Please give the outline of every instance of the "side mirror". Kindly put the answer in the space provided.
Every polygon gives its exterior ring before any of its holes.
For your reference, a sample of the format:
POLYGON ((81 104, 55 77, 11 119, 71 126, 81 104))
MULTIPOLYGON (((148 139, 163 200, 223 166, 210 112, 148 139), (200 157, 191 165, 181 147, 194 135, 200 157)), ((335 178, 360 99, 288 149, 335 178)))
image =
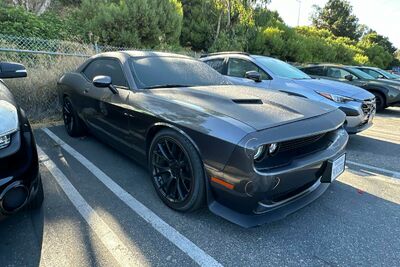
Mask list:
POLYGON ((381 74, 379 74, 377 78, 380 79, 386 79, 386 77, 381 74))
POLYGON ((247 71, 245 74, 245 78, 250 79, 256 82, 260 82, 262 81, 261 78, 261 74, 259 72, 255 71, 247 71))
POLYGON ((106 76, 100 75, 94 77, 92 83, 93 81, 93 85, 99 88, 109 88, 113 94, 118 94, 118 90, 112 85, 112 80, 110 76, 106 76))
POLYGON ((25 68, 22 64, 5 62, 0 62, 0 78, 6 79, 9 78, 18 78, 27 77, 27 72, 25 68))
POLYGON ((353 81, 353 75, 349 75, 351 74, 347 75, 344 77, 344 78, 349 81, 353 81))

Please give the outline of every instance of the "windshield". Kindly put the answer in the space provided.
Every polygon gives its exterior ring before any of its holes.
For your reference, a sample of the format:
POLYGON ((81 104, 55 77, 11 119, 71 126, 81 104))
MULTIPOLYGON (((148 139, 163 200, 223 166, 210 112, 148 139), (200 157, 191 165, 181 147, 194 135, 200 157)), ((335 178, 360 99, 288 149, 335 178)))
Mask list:
POLYGON ((390 79, 399 79, 400 77, 400 76, 396 75, 381 69, 379 69, 380 74, 381 73, 385 76, 390 79))
POLYGON ((189 58, 184 58, 169 56, 148 56, 150 57, 131 58, 132 72, 138 87, 142 89, 160 88, 164 87, 197 86, 222 85, 231 84, 227 79, 205 63, 189 58))
POLYGON ((280 60, 272 58, 264 57, 255 57, 257 62, 268 69, 271 72, 278 76, 286 78, 295 79, 311 79, 311 77, 306 74, 295 67, 292 66, 280 60))
POLYGON ((366 79, 368 80, 375 79, 374 77, 356 68, 349 68, 353 74, 360 78, 366 79))

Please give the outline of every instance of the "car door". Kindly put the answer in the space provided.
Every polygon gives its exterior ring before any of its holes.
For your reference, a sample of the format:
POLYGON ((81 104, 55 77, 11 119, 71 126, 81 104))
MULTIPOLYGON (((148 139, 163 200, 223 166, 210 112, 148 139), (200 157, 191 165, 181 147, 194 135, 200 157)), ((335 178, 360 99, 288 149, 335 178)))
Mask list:
POLYGON ((336 67, 326 67, 326 75, 327 79, 330 79, 343 82, 354 84, 359 78, 348 71, 344 69, 336 67), (350 81, 346 79, 346 76, 350 76, 348 75, 352 76, 353 80, 353 81, 350 82, 350 81))
POLYGON ((114 94, 109 88, 99 88, 90 83, 85 92, 87 100, 84 114, 87 122, 95 135, 99 137, 114 146, 123 150, 127 149, 129 130, 129 113, 126 112, 126 105, 131 92, 129 88, 128 83, 121 64, 119 60, 115 58, 98 58, 86 67, 83 71, 88 80, 92 81, 94 77, 101 75, 110 76, 113 86, 118 90, 118 94, 114 94))
POLYGON ((322 66, 316 66, 314 67, 309 67, 301 69, 304 72, 309 75, 313 78, 326 78, 326 68, 322 66))
POLYGON ((269 88, 271 80, 269 75, 255 64, 252 62, 246 59, 230 57, 228 60, 227 68, 227 72, 226 74, 229 78, 234 84, 238 84, 250 86, 254 86, 262 88, 269 88), (262 81, 260 82, 256 82, 250 79, 245 78, 245 74, 249 71, 256 71, 260 73, 262 81))

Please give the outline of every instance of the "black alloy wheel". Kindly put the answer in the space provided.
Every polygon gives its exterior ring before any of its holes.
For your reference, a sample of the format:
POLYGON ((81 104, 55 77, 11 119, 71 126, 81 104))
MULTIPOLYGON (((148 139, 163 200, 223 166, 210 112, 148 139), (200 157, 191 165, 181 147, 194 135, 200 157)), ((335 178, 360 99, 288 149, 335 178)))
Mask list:
POLYGON ((150 148, 149 161, 151 175, 153 184, 158 194, 165 204, 174 209, 180 211, 192 211, 200 207, 204 198, 204 174, 201 160, 192 144, 185 137, 174 131, 168 130, 164 130, 155 136, 150 148))
POLYGON ((82 121, 78 116, 74 110, 71 100, 67 97, 66 97, 63 102, 63 107, 62 111, 63 113, 63 119, 66 131, 70 136, 75 137, 83 136, 85 134, 85 130, 84 125, 82 121))

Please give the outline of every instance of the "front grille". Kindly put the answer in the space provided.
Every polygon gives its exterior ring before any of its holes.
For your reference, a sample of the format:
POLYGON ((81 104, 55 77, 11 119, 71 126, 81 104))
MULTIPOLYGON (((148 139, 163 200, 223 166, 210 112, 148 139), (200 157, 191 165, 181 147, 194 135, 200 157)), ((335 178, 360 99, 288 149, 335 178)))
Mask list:
POLYGON ((316 142, 322 138, 323 138, 326 133, 322 133, 320 134, 314 135, 302 138, 287 141, 281 142, 279 148, 279 152, 283 152, 291 150, 295 150, 299 148, 304 147, 316 142))
POLYGON ((376 104, 375 99, 371 99, 373 100, 364 100, 362 103, 362 108, 364 116, 368 117, 368 116, 374 112, 376 108, 376 104))
POLYGON ((279 149, 275 154, 271 156, 266 153, 264 157, 259 161, 255 161, 254 164, 255 168, 259 171, 267 171, 271 169, 276 168, 282 167, 291 163, 294 159, 304 157, 308 155, 312 154, 325 149, 331 144, 331 137, 335 134, 337 130, 327 132, 301 138, 290 140, 284 141, 279 144, 279 149))

